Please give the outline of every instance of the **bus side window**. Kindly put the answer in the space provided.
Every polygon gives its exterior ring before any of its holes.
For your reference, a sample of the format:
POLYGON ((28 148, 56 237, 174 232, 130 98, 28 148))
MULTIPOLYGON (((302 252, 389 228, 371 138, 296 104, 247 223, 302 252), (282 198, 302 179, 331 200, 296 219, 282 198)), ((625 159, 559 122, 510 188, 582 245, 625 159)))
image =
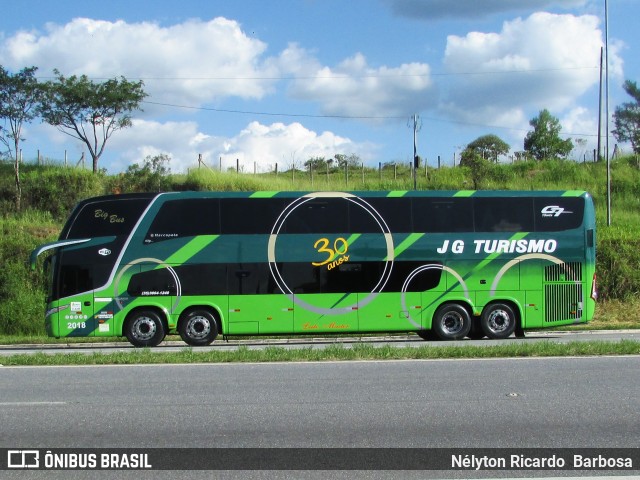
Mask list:
POLYGON ((220 198, 221 234, 269 234, 286 205, 284 199, 280 198, 220 198))
MULTIPOLYGON (((412 232, 411 217, 412 213, 411 208, 411 198, 406 198, 369 197, 364 199, 371 208, 383 218, 387 226, 392 233, 405 233, 412 232)), ((369 213, 363 207, 353 204, 349 204, 349 214, 350 232, 361 233, 379 233, 383 230, 373 215, 369 213)))
POLYGON ((176 238, 203 235, 214 235, 220 233, 219 212, 219 200, 214 198, 169 200, 162 205, 145 236, 144 243, 147 244, 176 238))
POLYGON ((419 232, 438 233, 461 232, 470 232, 474 231, 472 200, 471 198, 421 198, 417 197, 412 199, 413 217, 413 232, 419 232))
POLYGON ((313 233, 324 234, 345 233, 349 231, 348 218, 348 202, 341 198, 319 198, 306 201, 291 211, 284 223, 283 228, 287 230, 280 233, 297 234, 313 233))
POLYGON ((480 197, 474 199, 474 207, 475 229, 478 232, 534 232, 533 202, 531 198, 519 198, 515 197, 495 198, 484 198, 480 197))
POLYGON ((534 198, 536 231, 544 232, 561 231, 578 228, 582 225, 584 214, 584 208, 585 202, 583 198, 579 197, 558 197, 554 198, 544 197, 534 198))

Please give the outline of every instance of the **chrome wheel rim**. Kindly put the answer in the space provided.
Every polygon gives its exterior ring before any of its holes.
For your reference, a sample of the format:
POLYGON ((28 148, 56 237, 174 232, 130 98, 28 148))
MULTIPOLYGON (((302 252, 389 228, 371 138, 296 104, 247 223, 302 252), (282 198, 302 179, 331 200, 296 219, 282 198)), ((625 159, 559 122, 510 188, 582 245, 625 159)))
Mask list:
POLYGON ((155 322, 151 318, 147 317, 138 317, 134 322, 132 328, 132 334, 134 338, 140 341, 148 341, 152 339, 157 331, 157 327, 155 322))
POLYGON ((463 330, 464 326, 464 317, 460 313, 451 311, 453 312, 448 312, 442 317, 441 322, 442 331, 449 335, 455 335, 459 333, 463 330))
POLYGON ((493 332, 498 333, 506 332, 509 328, 511 323, 511 318, 508 312, 501 309, 497 309, 492 311, 488 317, 487 325, 493 332))
POLYGON ((191 317, 187 322, 186 329, 186 334, 189 338, 197 340, 203 339, 207 337, 211 332, 211 323, 209 319, 201 315, 191 317))

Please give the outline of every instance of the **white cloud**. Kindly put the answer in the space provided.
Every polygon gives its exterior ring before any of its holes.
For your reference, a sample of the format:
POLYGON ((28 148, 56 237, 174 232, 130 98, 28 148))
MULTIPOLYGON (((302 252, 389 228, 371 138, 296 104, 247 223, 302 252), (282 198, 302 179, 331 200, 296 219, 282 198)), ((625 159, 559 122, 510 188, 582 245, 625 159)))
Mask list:
POLYGON ((276 123, 265 125, 254 121, 249 124, 236 136, 227 140, 227 149, 223 156, 223 162, 231 162, 234 166, 236 157, 249 169, 253 170, 253 163, 256 162, 259 170, 264 171, 274 169, 277 162, 279 169, 290 168, 294 163, 299 168, 307 160, 312 157, 320 157, 331 158, 336 154, 357 154, 366 162, 375 146, 368 144, 359 144, 349 139, 327 131, 319 133, 313 131, 296 122, 290 124, 276 123))
MULTIPOLYGON (((472 32, 463 37, 449 35, 443 64, 452 75, 447 99, 443 103, 443 108, 464 121, 496 124, 500 117, 523 117, 529 112, 546 108, 553 112, 572 107, 581 96, 598 85, 600 49, 603 41, 598 18, 593 16, 558 15, 546 13, 536 13, 525 19, 516 19, 505 23, 499 33, 472 32), (493 110, 497 116, 486 116, 493 110)), ((609 49, 613 64, 621 70, 621 62, 615 49, 609 49)))
POLYGON ((170 122, 162 123, 154 121, 135 120, 131 129, 120 131, 118 137, 114 136, 110 151, 119 153, 118 159, 112 161, 110 166, 113 171, 124 171, 130 164, 142 162, 146 156, 167 153, 171 158, 170 167, 173 172, 183 172, 196 166, 199 154, 210 168, 218 168, 221 157, 223 169, 236 166, 236 159, 240 159, 240 164, 244 171, 253 171, 254 163, 260 172, 272 170, 277 162, 279 170, 289 168, 294 161, 299 168, 309 157, 322 156, 330 158, 339 153, 356 154, 366 161, 376 147, 367 143, 358 143, 330 132, 317 133, 296 122, 290 124, 276 123, 265 125, 255 121, 250 123, 233 137, 218 137, 207 135, 199 131, 196 122, 170 122))
POLYGON ((323 66, 311 52, 293 42, 277 56, 266 56, 267 45, 259 39, 247 35, 236 21, 219 17, 208 21, 192 20, 169 26, 148 22, 133 23, 77 18, 63 25, 48 23, 44 31, 21 31, 0 42, 0 63, 17 70, 27 65, 39 66, 39 76, 50 76, 56 67, 64 76, 85 74, 98 80, 122 75, 131 80, 143 79, 148 96, 144 105, 144 118, 168 114, 168 110, 158 107, 154 103, 197 107, 235 97, 247 100, 260 100, 276 92, 276 88, 286 75, 293 77, 288 93, 296 99, 319 103, 323 114, 371 117, 409 115, 433 104, 433 87, 429 65, 415 62, 393 67, 368 65, 364 55, 357 53, 333 67, 323 66))
MULTIPOLYGON (((598 148, 597 147, 598 116, 584 107, 576 107, 567 112, 560 120, 562 127, 561 134, 567 135, 571 138, 574 145, 573 158, 579 160, 583 160, 586 154, 587 161, 593 160, 593 150, 598 148)), ((601 134, 604 135, 604 129, 601 134)))
POLYGON ((394 67, 383 66, 375 68, 368 65, 365 56, 359 53, 341 62, 334 68, 320 65, 316 62, 308 61, 308 68, 303 71, 299 69, 295 72, 300 78, 292 83, 290 91, 295 98, 320 102, 323 113, 328 115, 370 117, 407 116, 433 105, 434 91, 428 64, 414 62, 394 67))
POLYGON ((238 22, 219 17, 208 21, 192 20, 166 27, 151 22, 129 23, 122 21, 111 22, 78 17, 64 25, 47 24, 45 32, 19 32, 0 45, 0 63, 18 70, 28 64, 39 66, 39 75, 50 75, 55 67, 65 75, 84 74, 90 77, 109 78, 122 75, 130 79, 142 78, 152 101, 197 105, 230 96, 236 96, 247 99, 260 99, 272 90, 276 71, 260 60, 266 49, 266 43, 245 34, 238 22))
MULTIPOLYGON (((170 167, 173 172, 182 172, 187 170, 190 166, 197 165, 198 151, 207 141, 212 142, 211 138, 201 133, 196 122, 190 121, 169 121, 164 123, 138 119, 134 119, 132 127, 118 132, 111 139, 106 151, 111 159, 109 171, 125 171, 129 165, 135 163, 142 164, 145 157, 166 153, 171 157, 170 167)), ((102 166, 106 166, 104 161, 102 166)))

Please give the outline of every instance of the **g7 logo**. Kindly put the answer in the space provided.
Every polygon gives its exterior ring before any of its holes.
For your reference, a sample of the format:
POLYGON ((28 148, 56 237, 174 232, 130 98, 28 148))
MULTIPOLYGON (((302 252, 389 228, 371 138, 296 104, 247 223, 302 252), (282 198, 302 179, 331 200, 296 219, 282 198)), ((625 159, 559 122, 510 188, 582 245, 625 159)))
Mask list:
POLYGON ((545 217, 559 217, 561 214, 566 213, 574 213, 570 211, 566 211, 563 207, 552 205, 548 206, 545 206, 541 211, 542 216, 545 217))
POLYGON ((317 249, 318 253, 327 253, 327 258, 321 262, 312 262, 312 265, 317 266, 323 266, 334 260, 338 256, 345 255, 348 250, 348 241, 341 237, 336 238, 333 244, 333 248, 328 248, 330 242, 328 239, 323 237, 318 240, 314 243, 314 248, 317 249))

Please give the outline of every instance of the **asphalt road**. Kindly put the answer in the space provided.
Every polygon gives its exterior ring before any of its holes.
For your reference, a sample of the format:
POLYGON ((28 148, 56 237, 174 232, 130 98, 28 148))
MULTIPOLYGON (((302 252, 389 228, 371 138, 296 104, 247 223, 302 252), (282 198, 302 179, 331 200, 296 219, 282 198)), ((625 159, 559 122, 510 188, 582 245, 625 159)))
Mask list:
MULTIPOLYGON (((53 367, 0 367, 0 448, 157 447, 487 447, 594 447, 640 447, 640 357, 611 357, 314 363, 53 367)), ((441 478, 470 476, 468 472, 446 472, 441 478)), ((338 474, 318 477, 312 472, 306 478, 338 478, 338 474)), ((186 473, 176 478, 205 478, 186 473)), ((485 472, 473 472, 472 478, 481 478, 485 472)), ((120 472, 118 478, 133 478, 120 472)))
MULTIPOLYGON (((544 331, 527 332, 525 339, 512 337, 502 340, 492 340, 485 338, 481 340, 465 340, 447 342, 433 341, 426 342, 414 335, 364 336, 360 337, 340 336, 329 338, 297 337, 289 338, 269 338, 261 339, 236 337, 227 342, 220 337, 208 347, 197 347, 195 351, 220 350, 237 350, 241 345, 250 349, 261 349, 271 346, 287 348, 324 348, 330 345, 341 344, 347 348, 355 344, 365 342, 378 346, 387 345, 398 347, 418 347, 426 345, 459 346, 467 345, 488 346, 510 343, 531 343, 545 341, 564 343, 575 341, 591 341, 595 340, 616 342, 625 339, 640 341, 640 330, 590 331, 544 331)), ((111 353, 130 351, 134 348, 127 342, 107 342, 105 343, 66 343, 35 345, 0 345, 0 356, 35 353, 39 352, 49 354, 82 352, 89 354, 96 352, 111 353)), ((156 352, 178 352, 188 347, 182 341, 167 341, 149 351, 156 352)))

